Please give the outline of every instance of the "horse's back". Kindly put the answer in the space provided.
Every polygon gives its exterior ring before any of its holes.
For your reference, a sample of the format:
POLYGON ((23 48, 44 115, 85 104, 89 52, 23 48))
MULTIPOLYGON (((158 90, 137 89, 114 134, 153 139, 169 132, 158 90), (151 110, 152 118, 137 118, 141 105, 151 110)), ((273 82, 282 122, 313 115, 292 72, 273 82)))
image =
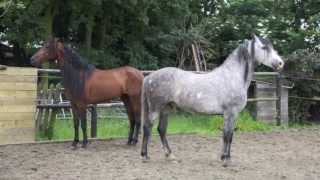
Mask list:
POLYGON ((142 85, 142 82, 144 78, 144 77, 143 73, 139 70, 133 67, 129 66, 123 66, 125 67, 121 67, 127 72, 127 74, 130 78, 134 78, 140 81, 142 85))
POLYGON ((153 102, 154 109, 160 108, 167 104, 174 104, 181 109, 192 112, 197 112, 210 114, 213 113, 221 112, 222 108, 221 99, 225 97, 222 94, 223 90, 219 88, 218 84, 214 83, 211 83, 210 79, 214 79, 211 74, 200 74, 192 72, 182 70, 177 68, 173 68, 169 67, 158 70, 146 77, 144 81, 144 88, 145 94, 148 98, 150 102, 153 102))
POLYGON ((132 67, 127 66, 123 67, 103 70, 101 69, 96 69, 91 75, 86 84, 88 101, 91 103, 98 101, 98 98, 102 103, 115 97, 120 97, 126 94, 131 95, 140 96, 143 79, 143 74, 138 70, 132 67))
POLYGON ((144 77, 143 73, 139 70, 130 66, 124 66, 126 67, 122 67, 126 73, 126 80, 125 85, 128 93, 131 94, 138 96, 142 95, 141 94, 141 90, 143 82, 144 77))
POLYGON ((175 90, 176 78, 180 71, 184 71, 177 68, 171 67, 167 67, 153 72, 145 78, 143 82, 143 86, 144 96, 151 101, 156 102, 155 106, 161 106, 165 104, 173 101, 173 98, 175 90))
POLYGON ((123 89, 124 93, 131 95, 140 95, 142 85, 144 77, 142 72, 139 70, 133 67, 129 66, 125 66, 121 67, 108 70, 105 71, 114 74, 114 79, 115 79, 119 82, 123 89))

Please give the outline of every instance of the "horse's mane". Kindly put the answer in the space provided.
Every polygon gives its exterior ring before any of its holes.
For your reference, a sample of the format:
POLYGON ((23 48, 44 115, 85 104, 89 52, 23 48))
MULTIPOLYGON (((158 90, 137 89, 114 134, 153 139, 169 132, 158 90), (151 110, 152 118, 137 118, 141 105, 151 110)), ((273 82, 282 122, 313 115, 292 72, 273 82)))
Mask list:
POLYGON ((63 66, 61 66, 64 87, 69 91, 72 98, 81 99, 85 96, 83 96, 85 85, 86 79, 90 77, 92 73, 95 68, 93 65, 89 64, 82 59, 79 55, 70 48, 66 47, 64 47, 64 53, 63 66))
MULTIPOLYGON (((249 44, 249 40, 245 40, 242 44, 239 45, 238 50, 238 58, 240 61, 245 63, 245 67, 244 80, 247 81, 249 73, 249 68, 250 68, 254 68, 256 64, 255 63, 254 59, 255 53, 254 49, 255 43, 255 39, 254 37, 251 41, 251 46, 252 47, 248 47, 250 43, 249 44), (250 48, 251 52, 251 54, 250 56, 249 49, 250 48), (250 63, 251 63, 251 67, 250 67, 250 63)), ((263 37, 258 37, 260 42, 264 45, 265 45, 267 51, 271 51, 269 50, 273 48, 272 42, 271 44, 270 40, 262 38, 263 37)))
MULTIPOLYGON (((248 48, 252 48, 247 46, 249 46, 249 42, 250 41, 246 40, 241 44, 239 45, 237 49, 238 49, 237 52, 238 59, 240 62, 245 64, 245 70, 243 78, 244 78, 244 81, 247 81, 249 76, 250 61, 253 62, 252 58, 253 56, 254 55, 250 55, 248 48)), ((251 42, 254 43, 254 41, 251 42)))

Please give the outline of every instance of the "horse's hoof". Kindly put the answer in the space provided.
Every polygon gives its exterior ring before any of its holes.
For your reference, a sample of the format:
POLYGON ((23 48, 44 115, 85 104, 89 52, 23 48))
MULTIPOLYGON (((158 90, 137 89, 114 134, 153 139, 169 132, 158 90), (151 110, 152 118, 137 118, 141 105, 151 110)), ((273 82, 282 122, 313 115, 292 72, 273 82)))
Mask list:
POLYGON ((133 145, 132 142, 133 141, 128 141, 127 144, 129 146, 133 145))
POLYGON ((231 162, 231 160, 229 159, 224 159, 223 162, 222 166, 225 167, 226 167, 230 166, 231 162))
POLYGON ((150 161, 150 158, 147 156, 141 156, 141 159, 143 163, 146 163, 150 161))
POLYGON ((136 145, 138 142, 138 140, 134 139, 131 141, 131 145, 136 145))
POLYGON ((131 146, 135 146, 136 145, 138 141, 134 139, 130 140, 128 140, 127 145, 131 146))
POLYGON ((75 150, 77 149, 77 146, 78 142, 77 141, 73 141, 72 144, 72 149, 75 150))
POLYGON ((85 149, 88 147, 88 142, 84 143, 83 143, 81 147, 85 149))
POLYGON ((165 155, 167 160, 175 163, 179 163, 181 161, 179 159, 175 157, 172 153, 168 154, 165 155))
POLYGON ((82 145, 81 147, 85 149, 86 148, 88 147, 88 141, 84 141, 83 140, 82 145))

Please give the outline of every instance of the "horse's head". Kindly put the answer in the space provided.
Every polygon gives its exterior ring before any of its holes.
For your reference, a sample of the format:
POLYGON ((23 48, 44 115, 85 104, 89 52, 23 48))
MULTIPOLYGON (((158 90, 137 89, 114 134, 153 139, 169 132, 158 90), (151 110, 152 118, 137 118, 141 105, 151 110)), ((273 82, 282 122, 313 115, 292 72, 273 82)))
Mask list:
POLYGON ((253 35, 253 38, 252 43, 254 44, 251 50, 252 51, 253 50, 254 55, 253 53, 254 58, 259 64, 261 63, 276 70, 280 70, 283 68, 284 64, 284 62, 277 52, 273 47, 272 43, 268 40, 260 37, 258 37, 255 35, 253 35))
POLYGON ((44 44, 31 58, 31 65, 38 67, 40 67, 43 62, 48 61, 59 60, 63 54, 62 55, 63 51, 64 45, 62 41, 60 39, 56 38, 49 38, 44 44))

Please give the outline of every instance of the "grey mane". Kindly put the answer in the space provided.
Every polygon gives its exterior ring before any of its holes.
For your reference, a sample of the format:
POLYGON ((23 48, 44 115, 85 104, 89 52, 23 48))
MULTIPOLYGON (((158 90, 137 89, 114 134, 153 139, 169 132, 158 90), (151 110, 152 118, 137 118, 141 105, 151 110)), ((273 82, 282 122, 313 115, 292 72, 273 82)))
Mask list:
POLYGON ((265 45, 267 49, 268 50, 272 50, 270 49, 274 47, 273 46, 270 40, 269 39, 261 38, 263 37, 258 37, 261 43, 265 45))

